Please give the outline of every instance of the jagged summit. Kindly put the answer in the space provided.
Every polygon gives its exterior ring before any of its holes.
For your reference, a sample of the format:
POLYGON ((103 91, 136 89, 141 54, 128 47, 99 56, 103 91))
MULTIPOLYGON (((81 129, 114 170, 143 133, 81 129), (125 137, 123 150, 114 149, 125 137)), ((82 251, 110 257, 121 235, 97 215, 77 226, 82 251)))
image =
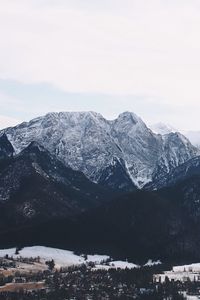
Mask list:
POLYGON ((25 148, 33 141, 37 142, 52 154, 57 156, 64 164, 82 172, 90 179, 94 182, 99 182, 102 178, 102 174, 109 174, 109 171, 112 167, 113 158, 117 158, 120 163, 117 168, 117 174, 124 174, 124 178, 128 175, 134 186, 141 188, 147 183, 152 181, 156 172, 159 176, 169 172, 173 168, 177 166, 198 154, 198 150, 190 144, 188 140, 180 134, 168 134, 163 136, 153 133, 139 117, 133 113, 129 112, 125 112, 121 114, 114 120, 110 121, 105 119, 101 114, 93 112, 58 112, 54 113, 49 113, 45 116, 34 119, 29 122, 21 124, 15 127, 3 130, 0 134, 6 133, 7 137, 14 147, 16 154, 20 152, 25 148))
POLYGON ((154 133, 164 135, 166 134, 178 132, 179 131, 172 126, 171 125, 160 122, 159 123, 153 124, 148 127, 154 132, 154 133))
MULTIPOLYGON (((61 120, 70 119, 74 121, 79 121, 79 119, 104 119, 102 115, 93 111, 80 111, 76 112, 70 111, 68 112, 54 112, 48 113, 44 116, 42 118, 50 119, 55 120, 61 120)), ((38 119, 37 117, 36 120, 38 119)))
POLYGON ((68 115, 81 116, 82 114, 82 116, 86 115, 95 116, 95 117, 97 116, 102 117, 102 115, 101 114, 94 111, 62 111, 60 112, 50 112, 45 115, 46 116, 60 117, 68 115))
POLYGON ((141 118, 139 118, 135 113, 128 111, 126 111, 120 114, 119 115, 116 119, 117 120, 124 120, 132 122, 133 124, 137 124, 138 122, 142 122, 141 118))

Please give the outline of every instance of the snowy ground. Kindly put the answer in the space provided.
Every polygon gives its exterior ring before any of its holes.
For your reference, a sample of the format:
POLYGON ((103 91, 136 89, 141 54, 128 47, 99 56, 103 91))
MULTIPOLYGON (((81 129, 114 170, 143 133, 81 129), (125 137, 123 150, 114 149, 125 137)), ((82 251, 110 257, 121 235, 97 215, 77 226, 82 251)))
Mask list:
MULTIPOLYGON (((45 262, 46 261, 51 260, 53 259, 55 261, 56 267, 65 267, 74 265, 78 265, 86 263, 92 262, 97 266, 102 266, 103 262, 110 258, 109 256, 105 255, 88 255, 86 260, 84 256, 80 256, 76 255, 71 251, 58 249, 40 246, 35 246, 31 247, 26 247, 21 250, 20 250, 18 255, 15 254, 16 249, 15 248, 0 250, 0 257, 4 257, 6 254, 15 258, 21 257, 28 258, 33 258, 40 257, 41 261, 45 262)), ((130 268, 128 269, 139 267, 136 265, 128 262, 120 261, 112 261, 108 266, 104 266, 108 268, 108 269, 113 268, 122 268, 120 269, 130 268)))
POLYGON ((105 261, 110 258, 109 256, 105 255, 87 255, 87 262, 94 262, 92 263, 98 264, 104 261, 105 261))
POLYGON ((19 251, 19 255, 15 255, 15 248, 10 249, 0 250, 0 257, 4 257, 7 254, 16 258, 20 256, 26 258, 35 258, 39 256, 43 261, 54 260, 57 267, 64 266, 76 265, 84 263, 85 259, 81 257, 74 254, 73 252, 65 250, 58 249, 39 246, 34 246, 32 247, 26 247, 19 251))
MULTIPOLYGON (((86 255, 88 256, 82 255, 80 256, 75 254, 71 251, 41 246, 35 246, 31 247, 26 247, 19 251, 19 255, 15 255, 16 248, 6 249, 0 250, 0 257, 4 257, 7 254, 15 258, 20 257, 29 258, 33 258, 40 257, 41 261, 45 262, 53 259, 55 261, 56 267, 64 267, 92 262, 95 264, 96 268, 105 268, 103 269, 118 268, 124 269, 126 268, 131 269, 141 267, 137 265, 126 261, 113 261, 104 266, 103 263, 107 260, 111 258, 106 255, 86 255)), ((161 261, 155 261, 149 260, 144 266, 150 266, 161 264, 161 261)))
POLYGON ((187 295, 187 293, 185 292, 183 292, 183 296, 184 296, 186 300, 199 300, 200 299, 199 296, 195 296, 187 295))
POLYGON ((173 267, 173 271, 176 272, 185 272, 183 271, 190 272, 200 272, 200 263, 195 263, 193 264, 187 265, 177 266, 173 267))
POLYGON ((137 268, 141 267, 137 265, 132 263, 121 261, 112 261, 110 264, 111 267, 116 268, 124 269, 128 268, 129 269, 137 268))
POLYGON ((151 259, 149 260, 148 260, 146 264, 143 266, 148 267, 150 267, 158 265, 161 265, 162 264, 160 260, 156 261, 152 261, 151 259))

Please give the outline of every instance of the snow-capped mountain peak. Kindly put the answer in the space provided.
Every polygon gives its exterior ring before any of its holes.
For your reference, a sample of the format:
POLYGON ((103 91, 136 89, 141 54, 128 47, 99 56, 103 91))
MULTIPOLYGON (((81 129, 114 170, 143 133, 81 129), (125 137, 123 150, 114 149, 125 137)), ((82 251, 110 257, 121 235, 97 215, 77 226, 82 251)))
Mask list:
POLYGON ((149 125, 149 127, 154 133, 163 135, 171 133, 179 132, 187 138, 193 146, 200 148, 200 131, 196 131, 192 130, 188 131, 184 130, 179 130, 175 128, 169 124, 165 124, 165 123, 160 122, 155 124, 149 125))
POLYGON ((178 130, 174 128, 174 127, 169 124, 164 124, 166 123, 158 122, 160 123, 153 124, 148 127, 154 132, 154 133, 163 135, 168 134, 172 132, 174 133, 179 131, 178 130))
POLYGON ((132 112, 127 111, 125 112, 124 112, 120 114, 119 115, 116 120, 119 120, 117 121, 121 120, 131 122, 134 124, 137 124, 138 122, 142 122, 141 118, 139 118, 136 114, 132 112))
MULTIPOLYGON (((142 187, 148 182, 152 181, 155 172, 159 165, 161 172, 168 172, 171 168, 176 166, 197 155, 198 150, 190 144, 188 140, 181 135, 175 135, 167 134, 165 138, 152 132, 138 116, 130 112, 125 112, 119 115, 116 119, 111 121, 107 120, 100 114, 93 112, 62 112, 58 113, 51 113, 14 127, 3 130, 0 134, 5 133, 15 150, 15 153, 19 153, 33 141, 37 142, 52 154, 57 156, 64 164, 82 172, 92 181, 97 182, 102 181, 102 174, 110 174, 109 168, 122 175, 124 180, 128 175, 134 186, 142 187), (118 161, 117 168, 113 169, 113 161, 114 157, 118 161)), ((108 178, 116 179, 116 175, 108 178)), ((114 184, 110 182, 109 184, 115 186, 117 181, 114 184)), ((130 184, 123 184, 123 186, 130 186, 130 184)))

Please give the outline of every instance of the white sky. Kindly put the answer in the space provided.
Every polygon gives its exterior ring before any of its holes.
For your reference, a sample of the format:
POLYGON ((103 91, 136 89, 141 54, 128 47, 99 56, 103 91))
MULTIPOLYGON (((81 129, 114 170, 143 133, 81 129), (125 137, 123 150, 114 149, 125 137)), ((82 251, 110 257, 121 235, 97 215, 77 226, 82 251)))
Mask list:
POLYGON ((18 120, 28 119, 52 110, 96 110, 111 119, 124 110, 132 110, 140 115, 146 121, 150 123, 161 121, 167 122, 178 128, 200 130, 200 120, 199 116, 200 104, 200 0, 192 0, 83 0, 0 0, 0 81, 0 127, 9 125, 18 120), (43 84, 51 95, 51 87, 56 88, 55 99, 48 102, 48 92, 45 93, 46 99, 41 99, 36 109, 37 97, 41 97, 41 88, 43 84), (70 101, 70 95, 79 93, 79 98, 76 104, 70 101), (21 88, 16 95, 7 87, 13 88, 13 82, 21 88), (10 103, 15 103, 14 107, 10 108, 10 103), (30 98, 34 92, 35 98, 30 98), (62 99, 58 97, 62 92, 62 99), (45 106, 41 107, 44 100, 45 106), (64 101, 64 93, 67 93, 64 101), (28 93, 30 87, 30 97, 28 93))

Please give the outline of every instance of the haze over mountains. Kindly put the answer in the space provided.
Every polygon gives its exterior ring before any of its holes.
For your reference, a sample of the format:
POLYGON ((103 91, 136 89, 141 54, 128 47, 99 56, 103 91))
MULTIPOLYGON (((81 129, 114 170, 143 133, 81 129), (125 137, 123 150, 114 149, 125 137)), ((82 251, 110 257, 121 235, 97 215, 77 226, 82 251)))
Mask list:
POLYGON ((163 135, 168 134, 172 132, 180 132, 186 137, 187 137, 192 144, 197 147, 200 148, 200 131, 194 131, 190 130, 190 131, 183 130, 179 130, 173 127, 169 124, 166 124, 161 122, 159 123, 153 124, 148 127, 154 132, 154 133, 163 135))
POLYGON ((150 130, 140 118, 133 113, 127 112, 120 114, 118 118, 111 121, 94 112, 63 112, 61 113, 51 113, 14 127, 5 129, 0 132, 0 237, 3 244, 47 244, 51 246, 95 250, 106 253, 110 251, 122 255, 134 256, 134 260, 145 260, 149 258, 173 260, 184 259, 182 260, 200 259, 200 217, 200 151, 190 143, 188 139, 179 132, 170 132, 166 134, 157 134, 150 130))

